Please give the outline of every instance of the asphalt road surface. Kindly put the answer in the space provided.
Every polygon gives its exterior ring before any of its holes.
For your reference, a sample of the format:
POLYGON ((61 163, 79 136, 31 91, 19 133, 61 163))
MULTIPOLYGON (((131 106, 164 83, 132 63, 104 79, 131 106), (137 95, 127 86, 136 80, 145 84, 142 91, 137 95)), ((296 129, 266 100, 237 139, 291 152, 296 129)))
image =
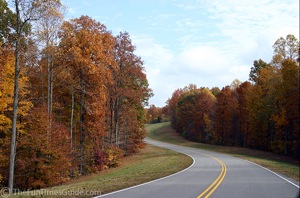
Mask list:
POLYGON ((194 162, 190 167, 180 172, 167 177, 143 184, 104 195, 98 197, 113 198, 197 198, 203 197, 220 198, 299 198, 299 184, 274 173, 264 168, 245 160, 222 154, 199 149, 178 146, 149 139, 145 139, 147 143, 157 146, 170 149, 188 155, 193 158, 194 162))

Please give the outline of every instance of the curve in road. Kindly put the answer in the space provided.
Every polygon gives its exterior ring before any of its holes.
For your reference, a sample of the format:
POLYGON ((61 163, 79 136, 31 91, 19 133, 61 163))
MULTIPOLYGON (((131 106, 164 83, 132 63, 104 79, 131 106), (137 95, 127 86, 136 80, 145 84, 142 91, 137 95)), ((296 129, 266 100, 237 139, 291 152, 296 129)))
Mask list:
POLYGON ((210 196, 218 187, 222 182, 224 180, 226 173, 226 166, 222 160, 221 162, 221 160, 210 155, 205 154, 201 153, 199 154, 206 156, 207 156, 219 162, 222 167, 222 169, 219 175, 213 183, 196 198, 200 198, 204 197, 206 198, 210 196))
POLYGON ((260 198, 295 198, 299 197, 299 185, 292 181, 276 174, 251 162, 230 156, 222 154, 199 149, 179 146, 162 142, 152 140, 147 138, 146 142, 153 145, 173 150, 188 155, 193 158, 194 162, 191 166, 184 170, 166 177, 139 185, 100 196, 97 198, 154 198, 190 198, 206 198, 210 197, 221 198, 227 197, 260 198))

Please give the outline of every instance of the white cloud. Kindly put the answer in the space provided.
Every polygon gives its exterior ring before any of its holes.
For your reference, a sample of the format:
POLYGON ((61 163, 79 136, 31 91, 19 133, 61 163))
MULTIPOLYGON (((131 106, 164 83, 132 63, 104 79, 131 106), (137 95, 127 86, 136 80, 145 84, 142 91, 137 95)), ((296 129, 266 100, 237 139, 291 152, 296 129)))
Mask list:
POLYGON ((150 99, 150 104, 155 104, 158 106, 164 106, 167 99, 172 93, 176 88, 177 84, 173 82, 170 82, 169 76, 163 76, 168 70, 172 71, 171 66, 174 59, 174 55, 164 46, 158 44, 152 37, 145 35, 136 35, 132 37, 133 44, 137 46, 136 53, 137 55, 141 56, 144 61, 146 70, 147 78, 149 82, 150 87, 153 91, 155 95, 154 97, 150 99), (171 83, 173 85, 170 88, 171 83))
MULTIPOLYGON (((172 94, 175 89, 184 87, 191 83, 210 88, 216 86, 221 87, 225 85, 229 85, 234 79, 240 77, 240 72, 244 74, 247 69, 245 66, 239 67, 240 66, 233 67, 234 63, 231 57, 217 48, 212 46, 191 46, 188 48, 177 54, 173 54, 166 46, 159 45, 154 39, 146 35, 132 36, 133 43, 137 46, 136 54, 140 56, 145 60, 145 64, 147 76, 150 86, 153 89, 155 96, 150 99, 150 104, 154 104, 158 106, 164 106, 166 101, 172 94)), ((243 76, 242 80, 246 80, 248 77, 248 71, 246 78, 243 76)))
POLYGON ((207 87, 211 88, 217 86, 221 88, 226 85, 228 85, 235 79, 240 79, 242 82, 248 79, 249 67, 242 65, 238 65, 235 59, 233 54, 229 54, 213 46, 199 45, 201 46, 192 47, 183 51, 183 52, 178 55, 174 61, 174 65, 177 70, 173 75, 177 75, 177 79, 183 80, 181 82, 177 82, 178 85, 177 88, 185 86, 191 83, 200 86, 207 87))
POLYGON ((189 72, 195 72, 199 73, 203 75, 213 75, 216 73, 221 72, 225 70, 224 65, 226 62, 225 55, 220 51, 217 48, 209 46, 197 46, 186 50, 179 54, 176 61, 179 67, 183 68, 189 72))
MULTIPOLYGON (((177 88, 181 88, 191 83, 201 86, 212 87, 217 86, 221 88, 226 85, 230 85, 235 78, 244 81, 248 80, 249 73, 254 60, 261 59, 270 63, 273 53, 272 47, 277 38, 284 37, 288 34, 294 34, 297 38, 299 34, 299 17, 297 0, 288 0, 284 1, 278 0, 245 0, 241 1, 231 0, 190 0, 174 0, 177 7, 190 12, 198 12, 200 8, 206 15, 205 21, 198 17, 186 16, 181 13, 175 23, 174 31, 179 33, 176 51, 160 44, 151 36, 141 37, 137 40, 138 52, 146 62, 147 73, 150 84, 156 94, 150 102, 162 107, 167 98, 171 97, 172 92, 177 88)), ((165 19, 176 17, 171 14, 160 18, 165 19)), ((155 23, 157 29, 166 27, 160 27, 161 22, 159 21, 155 23)))
MULTIPOLYGON (((164 7, 148 1, 147 13, 138 12, 137 8, 144 9, 145 4, 137 0, 133 11, 130 6, 119 7, 114 4, 111 12, 108 5, 103 11, 96 9, 97 18, 116 34, 120 31, 126 30, 130 32, 133 43, 137 48, 136 54, 140 56, 145 62, 146 71, 150 86, 153 90, 155 95, 149 102, 159 106, 163 106, 174 90, 192 83, 202 86, 210 87, 217 86, 221 88, 231 83, 235 78, 243 81, 247 80, 253 61, 261 58, 267 62, 271 61, 273 53, 272 45, 279 37, 293 34, 299 39, 299 0, 194 0, 170 0, 162 1, 160 5, 169 4, 164 7), (137 19, 140 23, 133 23, 132 19, 137 19)), ((82 9, 70 1, 73 8, 69 8, 70 15, 81 14, 82 9)))

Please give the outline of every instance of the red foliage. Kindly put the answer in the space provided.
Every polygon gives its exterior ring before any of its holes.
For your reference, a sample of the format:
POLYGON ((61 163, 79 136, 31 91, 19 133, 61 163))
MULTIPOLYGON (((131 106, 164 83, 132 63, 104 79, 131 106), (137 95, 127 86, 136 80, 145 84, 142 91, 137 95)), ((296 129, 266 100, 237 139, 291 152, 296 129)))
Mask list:
POLYGON ((69 141, 69 134, 67 129, 61 124, 57 122, 52 122, 50 130, 49 127, 49 117, 47 109, 43 106, 33 108, 30 115, 25 118, 27 122, 26 129, 27 133, 19 134, 17 148, 16 175, 16 186, 22 189, 34 189, 61 183, 69 179, 69 171, 71 167, 71 162, 69 146, 65 143, 69 141))

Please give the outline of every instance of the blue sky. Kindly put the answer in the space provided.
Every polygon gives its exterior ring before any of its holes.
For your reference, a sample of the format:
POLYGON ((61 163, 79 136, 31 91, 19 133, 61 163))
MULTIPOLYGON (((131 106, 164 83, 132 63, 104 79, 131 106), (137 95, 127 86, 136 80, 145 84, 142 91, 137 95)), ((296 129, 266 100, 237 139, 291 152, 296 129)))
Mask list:
POLYGON ((272 45, 280 36, 284 37, 288 34, 293 34, 299 39, 299 0, 294 0, 62 0, 63 4, 67 6, 66 18, 76 18, 82 15, 87 15, 103 24, 116 35, 121 31, 128 31, 136 48, 136 52, 143 60, 150 86, 155 94, 148 102, 160 107, 164 106, 167 99, 171 97, 174 90, 185 86, 191 83, 195 84, 199 87, 212 87, 216 86, 220 88, 230 84, 235 79, 246 82, 254 60, 261 59, 267 62, 271 60, 273 53, 272 45))

